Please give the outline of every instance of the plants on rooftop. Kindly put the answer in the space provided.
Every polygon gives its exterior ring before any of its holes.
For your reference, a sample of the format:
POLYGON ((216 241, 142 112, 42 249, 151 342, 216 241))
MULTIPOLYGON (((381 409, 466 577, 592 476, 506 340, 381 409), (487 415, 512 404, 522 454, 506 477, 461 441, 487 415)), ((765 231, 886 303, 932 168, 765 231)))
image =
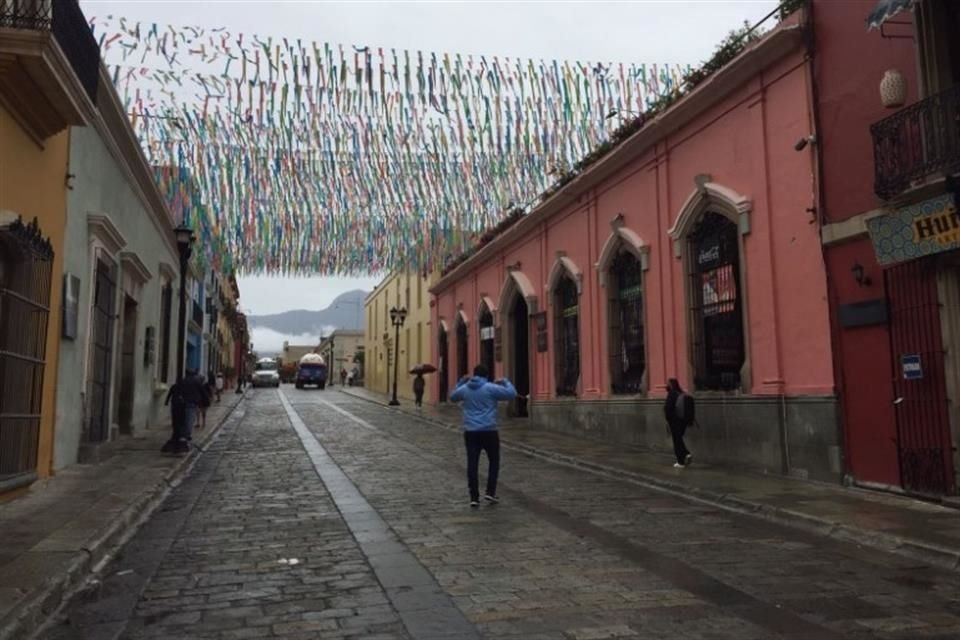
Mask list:
MULTIPOLYGON (((642 128, 651 120, 688 94, 744 51, 748 45, 760 39, 768 31, 761 28, 765 19, 752 27, 746 20, 741 27, 730 31, 717 46, 712 56, 698 67, 685 74, 678 89, 660 96, 649 104, 645 111, 633 118, 627 119, 612 132, 609 137, 568 169, 559 173, 555 181, 540 194, 537 200, 543 203, 642 128)), ((445 275, 467 260, 481 247, 490 242, 516 222, 524 213, 523 208, 514 208, 502 222, 481 234, 479 245, 471 248, 450 260, 441 271, 441 275, 445 275), (510 216, 516 216, 515 220, 503 226, 510 216)), ((781 21, 805 6, 809 0, 783 0, 774 12, 781 21)))

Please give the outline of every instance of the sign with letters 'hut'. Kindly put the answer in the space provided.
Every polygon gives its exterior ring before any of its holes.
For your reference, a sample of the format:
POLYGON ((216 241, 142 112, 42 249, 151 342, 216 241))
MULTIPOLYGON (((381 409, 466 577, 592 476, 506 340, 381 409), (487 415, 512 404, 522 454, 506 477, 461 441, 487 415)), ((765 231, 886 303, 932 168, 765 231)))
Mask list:
POLYGON ((866 223, 880 265, 889 265, 946 251, 960 247, 960 215, 954 194, 949 193, 899 209, 890 213, 868 219, 866 223))

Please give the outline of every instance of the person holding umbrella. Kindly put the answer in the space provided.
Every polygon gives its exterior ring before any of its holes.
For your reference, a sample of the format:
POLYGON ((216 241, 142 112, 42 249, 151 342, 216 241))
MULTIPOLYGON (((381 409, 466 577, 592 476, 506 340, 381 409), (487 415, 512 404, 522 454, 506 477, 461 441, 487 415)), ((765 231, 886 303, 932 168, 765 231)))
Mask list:
POLYGON ((415 405, 418 409, 422 407, 422 401, 425 389, 425 380, 422 371, 418 371, 413 381, 413 390, 415 398, 415 405))
POLYGON ((422 409, 422 401, 425 390, 425 380, 423 374, 432 372, 436 370, 432 365, 426 364, 422 364, 411 369, 410 373, 414 374, 413 389, 415 400, 415 406, 422 409))

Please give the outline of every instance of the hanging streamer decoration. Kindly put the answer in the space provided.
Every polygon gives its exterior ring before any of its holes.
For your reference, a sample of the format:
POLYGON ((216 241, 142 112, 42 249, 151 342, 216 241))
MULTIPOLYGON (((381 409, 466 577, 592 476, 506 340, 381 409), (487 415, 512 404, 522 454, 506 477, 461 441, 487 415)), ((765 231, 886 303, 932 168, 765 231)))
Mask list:
POLYGON ((401 269, 431 270, 462 252, 519 203, 530 203, 551 184, 554 175, 606 140, 617 125, 677 88, 686 69, 677 65, 610 64, 536 60, 350 46, 232 32, 225 28, 177 27, 107 16, 90 22, 140 141, 178 220, 185 220, 197 230, 205 264, 246 273, 307 274, 359 274, 401 269))

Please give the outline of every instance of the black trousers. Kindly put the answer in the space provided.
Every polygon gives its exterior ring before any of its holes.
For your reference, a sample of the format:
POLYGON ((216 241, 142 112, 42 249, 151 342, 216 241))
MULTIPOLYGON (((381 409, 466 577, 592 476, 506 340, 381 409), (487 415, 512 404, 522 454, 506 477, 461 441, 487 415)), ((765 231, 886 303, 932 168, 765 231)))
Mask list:
POLYGON ((419 406, 418 407, 422 406, 422 400, 424 393, 424 391, 416 391, 414 392, 415 396, 415 406, 419 406))
POLYGON ((686 446, 683 438, 686 430, 686 425, 680 421, 672 421, 669 426, 673 442, 674 452, 678 463, 685 464, 686 458, 690 453, 686 446))
POLYGON ((500 443, 498 430, 488 430, 486 431, 465 431, 464 438, 467 455, 467 474, 470 497, 473 501, 479 500, 479 491, 478 470, 481 451, 486 451, 489 463, 487 478, 486 495, 495 496, 496 492, 500 462, 500 443))

